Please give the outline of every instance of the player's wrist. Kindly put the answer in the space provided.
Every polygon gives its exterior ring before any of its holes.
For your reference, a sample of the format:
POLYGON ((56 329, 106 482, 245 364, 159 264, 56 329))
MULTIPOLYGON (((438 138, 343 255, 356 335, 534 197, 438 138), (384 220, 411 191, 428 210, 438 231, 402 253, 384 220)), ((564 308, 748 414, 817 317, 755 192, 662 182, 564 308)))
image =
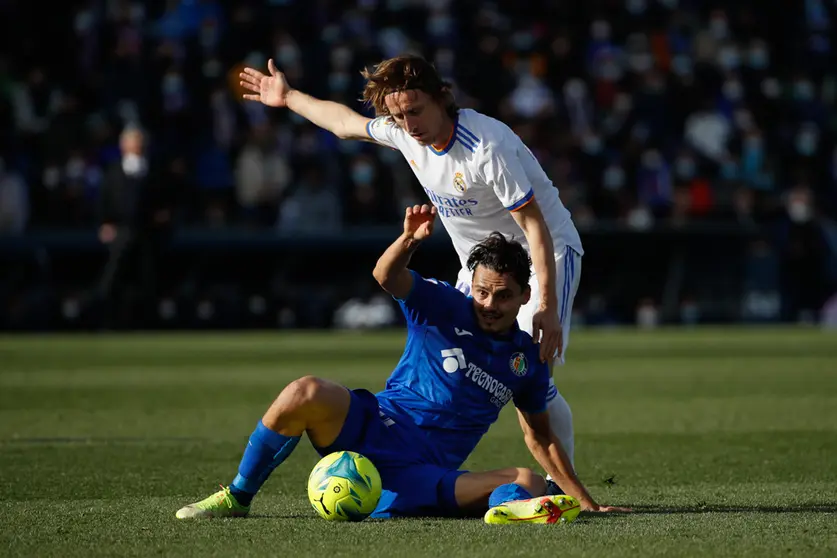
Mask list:
POLYGON ((598 511, 599 507, 600 507, 594 500, 590 499, 580 499, 579 502, 582 510, 587 511, 598 511))
POLYGON ((421 244, 422 240, 416 238, 412 233, 408 233, 404 232, 401 237, 402 245, 408 250, 413 251, 421 244))
POLYGON ((290 87, 289 86, 282 96, 281 101, 284 106, 294 112, 296 112, 300 105, 300 99, 301 95, 299 90, 290 87))
POLYGON ((539 304, 540 310, 553 310, 557 308, 558 304, 557 299, 553 297, 549 297, 547 298, 541 298, 539 304))

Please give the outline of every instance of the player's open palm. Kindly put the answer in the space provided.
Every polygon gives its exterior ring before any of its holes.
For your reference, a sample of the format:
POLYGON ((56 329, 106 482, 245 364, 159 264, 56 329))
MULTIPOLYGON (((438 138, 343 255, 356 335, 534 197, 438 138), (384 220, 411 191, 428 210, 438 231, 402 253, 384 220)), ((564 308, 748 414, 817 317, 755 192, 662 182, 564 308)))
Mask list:
POLYGON ((404 232, 407 236, 419 241, 421 241, 429 237, 432 233, 437 211, 435 207, 424 203, 424 205, 416 205, 412 207, 407 207, 404 224, 404 232))
POLYGON ((275 107, 286 107, 286 96, 291 89, 283 73, 276 68, 272 58, 268 62, 269 76, 256 69, 247 67, 240 74, 240 85, 252 93, 244 94, 243 98, 248 100, 259 101, 268 106, 275 107))

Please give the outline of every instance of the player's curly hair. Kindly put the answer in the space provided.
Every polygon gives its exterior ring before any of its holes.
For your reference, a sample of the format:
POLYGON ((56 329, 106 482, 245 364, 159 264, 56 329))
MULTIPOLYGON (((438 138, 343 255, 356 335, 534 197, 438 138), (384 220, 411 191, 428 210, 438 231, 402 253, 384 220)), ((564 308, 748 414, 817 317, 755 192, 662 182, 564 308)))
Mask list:
POLYGON ((472 248, 467 261, 467 267, 473 273, 477 266, 481 265, 500 274, 510 274, 520 285, 524 290, 528 287, 531 275, 531 257, 519 242, 507 239, 502 233, 495 231, 472 248))
POLYGON ((364 69, 361 73, 367 81, 362 96, 362 101, 373 106, 377 116, 389 116, 389 110, 386 105, 385 99, 390 93, 409 90, 416 90, 423 91, 434 99, 443 103, 449 116, 454 119, 459 110, 455 102, 450 83, 442 79, 440 75, 433 65, 421 56, 413 55, 401 55, 381 62, 371 71, 364 69))

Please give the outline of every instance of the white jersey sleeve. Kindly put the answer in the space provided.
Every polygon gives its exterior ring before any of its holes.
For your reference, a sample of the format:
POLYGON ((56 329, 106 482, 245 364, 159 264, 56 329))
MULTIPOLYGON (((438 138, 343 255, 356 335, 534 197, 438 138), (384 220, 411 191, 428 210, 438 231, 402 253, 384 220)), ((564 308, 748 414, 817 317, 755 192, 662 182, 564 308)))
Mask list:
POLYGON ((507 211, 517 211, 529 203, 534 197, 534 190, 520 157, 532 157, 531 153, 521 144, 516 146, 513 142, 505 142, 501 145, 495 145, 485 150, 485 159, 482 170, 486 183, 492 187, 494 192, 507 211))
POLYGON ((374 141, 382 145, 395 149, 400 149, 395 140, 395 135, 400 131, 389 116, 380 116, 369 121, 366 126, 366 130, 369 137, 374 141))

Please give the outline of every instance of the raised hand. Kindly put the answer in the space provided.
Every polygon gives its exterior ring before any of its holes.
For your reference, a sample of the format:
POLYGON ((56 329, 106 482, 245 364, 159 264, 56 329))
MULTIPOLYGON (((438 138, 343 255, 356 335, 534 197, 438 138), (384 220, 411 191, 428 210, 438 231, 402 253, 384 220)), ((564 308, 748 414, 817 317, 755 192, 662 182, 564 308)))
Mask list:
POLYGON ((407 207, 404 222, 404 231, 405 235, 415 240, 420 241, 424 240, 432 234, 434 224, 437 211, 435 206, 426 204, 422 205, 416 205, 412 207, 407 207))
POLYGON ((275 107, 286 107, 286 98, 291 89, 283 73, 276 68, 273 59, 268 60, 269 76, 256 69, 247 67, 240 74, 240 85, 252 93, 242 95, 245 100, 259 101, 268 106, 275 107))

